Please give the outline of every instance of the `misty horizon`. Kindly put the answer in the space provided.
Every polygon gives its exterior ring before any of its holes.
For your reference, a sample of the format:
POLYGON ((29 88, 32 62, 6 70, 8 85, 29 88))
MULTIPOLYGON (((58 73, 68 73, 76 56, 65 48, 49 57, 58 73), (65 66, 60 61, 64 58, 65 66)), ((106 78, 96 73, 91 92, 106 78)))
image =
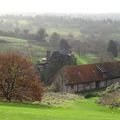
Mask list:
POLYGON ((0 9, 0 15, 9 14, 52 14, 50 13, 55 14, 98 14, 105 13, 103 14, 114 13, 119 13, 120 11, 119 5, 120 1, 118 0, 110 0, 112 1, 106 0, 87 0, 70 0, 72 1, 66 0, 60 0, 62 1, 54 0, 43 0, 45 1, 39 0, 29 0, 31 1, 25 0, 26 1, 22 0, 18 1, 14 0, 9 0, 11 1, 5 0, 3 1, 1 0, 0 9))

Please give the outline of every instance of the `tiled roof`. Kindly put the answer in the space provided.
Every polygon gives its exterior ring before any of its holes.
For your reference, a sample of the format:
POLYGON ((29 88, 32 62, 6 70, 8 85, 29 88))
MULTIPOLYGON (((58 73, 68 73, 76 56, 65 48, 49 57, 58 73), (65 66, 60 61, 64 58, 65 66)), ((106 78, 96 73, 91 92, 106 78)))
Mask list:
POLYGON ((65 70, 64 71, 66 75, 66 78, 68 82, 68 84, 76 84, 89 82, 96 81, 101 81, 109 79, 118 78, 120 77, 120 63, 119 61, 117 62, 108 62, 102 63, 90 64, 78 65, 74 65, 66 66, 61 70, 65 70))

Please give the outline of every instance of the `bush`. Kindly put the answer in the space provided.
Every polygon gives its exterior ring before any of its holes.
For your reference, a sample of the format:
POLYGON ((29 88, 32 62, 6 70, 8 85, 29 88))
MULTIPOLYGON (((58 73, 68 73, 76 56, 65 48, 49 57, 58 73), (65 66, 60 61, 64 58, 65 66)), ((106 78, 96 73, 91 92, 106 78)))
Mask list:
POLYGON ((83 98, 82 96, 74 95, 76 94, 66 93, 58 93, 50 92, 46 92, 43 96, 41 103, 47 105, 56 105, 54 106, 59 105, 63 105, 66 101, 67 100, 73 100, 83 98))
POLYGON ((101 96, 97 102, 97 103, 105 105, 109 105, 111 108, 120 106, 120 83, 116 82, 118 83, 113 84, 110 86, 106 88, 106 89, 101 96))
POLYGON ((107 87, 105 91, 104 90, 103 94, 110 93, 116 90, 120 89, 120 83, 118 82, 114 84, 112 84, 112 85, 107 87))

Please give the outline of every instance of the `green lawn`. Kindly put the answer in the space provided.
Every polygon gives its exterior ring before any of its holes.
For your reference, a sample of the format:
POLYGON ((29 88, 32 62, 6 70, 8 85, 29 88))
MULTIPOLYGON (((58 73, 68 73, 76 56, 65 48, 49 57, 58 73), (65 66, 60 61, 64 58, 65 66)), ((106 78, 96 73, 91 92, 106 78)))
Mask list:
POLYGON ((78 64, 83 64, 94 63, 96 59, 96 56, 93 54, 87 54, 83 56, 79 56, 78 54, 75 54, 75 56, 77 59, 77 64, 80 65, 78 64))
POLYGON ((109 107, 105 107, 100 105, 95 104, 96 98, 89 98, 91 99, 87 99, 75 100, 71 102, 71 106, 69 108, 59 107, 53 107, 38 105, 23 104, 9 103, 0 103, 0 120, 120 120, 120 108, 115 109, 110 109, 109 107))

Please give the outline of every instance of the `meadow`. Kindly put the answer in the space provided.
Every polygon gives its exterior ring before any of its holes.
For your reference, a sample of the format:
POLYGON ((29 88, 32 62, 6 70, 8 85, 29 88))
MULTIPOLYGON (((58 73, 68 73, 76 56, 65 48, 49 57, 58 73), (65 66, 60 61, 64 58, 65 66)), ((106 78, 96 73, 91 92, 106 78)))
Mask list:
POLYGON ((49 49, 51 49, 51 46, 47 45, 44 45, 44 43, 40 43, 36 42, 23 39, 12 37, 0 36, 0 52, 13 51, 18 51, 28 56, 34 61, 37 59, 41 59, 39 58, 44 57, 45 53, 46 55, 46 50, 49 49))
MULTIPOLYGON (((54 51, 54 49, 53 45, 40 42, 32 41, 24 39, 17 38, 13 37, 0 36, 0 52, 13 51, 18 51, 30 57, 33 62, 37 62, 35 61, 38 60, 45 56, 46 55, 46 51, 49 50, 54 51)), ((77 64, 85 64, 89 63, 94 62, 94 61, 96 58, 96 56, 92 54, 88 54, 83 56, 79 56, 79 55, 75 53, 75 55, 77 59, 77 64)))
POLYGON ((60 27, 53 26, 49 26, 51 27, 47 27, 46 30, 49 35, 50 35, 55 32, 59 33, 61 35, 68 35, 72 33, 75 37, 77 37, 81 35, 80 29, 76 27, 62 27, 58 26, 60 27))
POLYGON ((64 107, 66 106, 49 106, 33 104, 11 103, 0 102, 0 120, 119 120, 120 118, 120 108, 116 108, 112 109, 106 106, 107 107, 99 105, 96 103, 95 102, 97 98, 90 98, 88 99, 83 99, 71 100, 67 101, 70 102, 70 106, 64 107))
POLYGON ((94 63, 96 61, 97 57, 96 55, 92 54, 81 55, 81 56, 75 53, 75 56, 77 60, 77 64, 83 64, 94 63))

